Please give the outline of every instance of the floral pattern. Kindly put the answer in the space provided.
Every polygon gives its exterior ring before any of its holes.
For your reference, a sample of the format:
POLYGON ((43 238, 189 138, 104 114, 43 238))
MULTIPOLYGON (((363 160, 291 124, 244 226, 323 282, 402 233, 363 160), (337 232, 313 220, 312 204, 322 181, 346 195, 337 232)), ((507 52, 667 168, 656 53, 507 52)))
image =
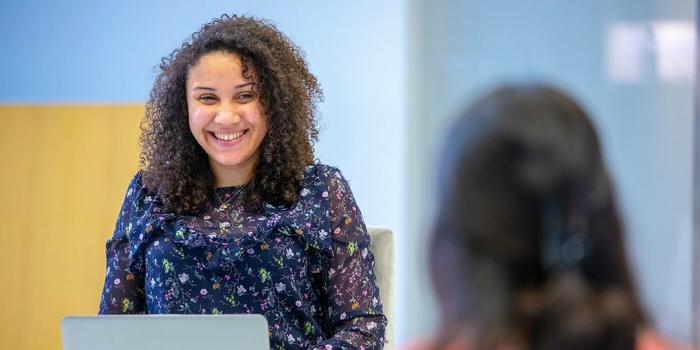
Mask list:
POLYGON ((290 207, 266 204, 259 213, 246 213, 237 197, 239 190, 233 187, 219 188, 205 213, 200 216, 177 216, 165 210, 158 196, 144 189, 139 172, 131 181, 113 235, 107 242, 107 270, 99 311, 103 314, 136 313, 224 314, 229 313, 252 313, 264 315, 268 321, 272 347, 276 349, 382 349, 386 319, 383 314, 374 272, 374 259, 370 250, 370 239, 361 215, 346 180, 336 168, 319 164, 307 168, 298 203, 290 207))

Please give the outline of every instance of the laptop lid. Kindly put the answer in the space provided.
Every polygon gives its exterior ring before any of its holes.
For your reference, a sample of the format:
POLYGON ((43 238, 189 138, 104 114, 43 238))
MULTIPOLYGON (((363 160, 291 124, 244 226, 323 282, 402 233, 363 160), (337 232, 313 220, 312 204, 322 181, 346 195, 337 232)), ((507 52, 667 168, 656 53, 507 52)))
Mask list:
POLYGON ((209 349, 214 350, 255 349, 270 349, 267 320, 261 315, 244 314, 233 315, 111 315, 89 316, 67 316, 62 321, 63 350, 122 350, 126 349, 141 350, 191 350, 209 349))

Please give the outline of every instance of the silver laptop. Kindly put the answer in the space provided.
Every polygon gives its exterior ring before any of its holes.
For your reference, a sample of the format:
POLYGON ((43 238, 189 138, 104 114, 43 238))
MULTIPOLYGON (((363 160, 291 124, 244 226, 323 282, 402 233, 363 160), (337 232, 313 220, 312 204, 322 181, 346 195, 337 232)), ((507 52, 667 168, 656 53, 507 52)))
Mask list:
POLYGON ((126 349, 141 350, 198 350, 202 349, 219 350, 248 349, 270 349, 267 320, 261 315, 112 315, 90 316, 67 316, 62 321, 63 350, 122 350, 126 349))

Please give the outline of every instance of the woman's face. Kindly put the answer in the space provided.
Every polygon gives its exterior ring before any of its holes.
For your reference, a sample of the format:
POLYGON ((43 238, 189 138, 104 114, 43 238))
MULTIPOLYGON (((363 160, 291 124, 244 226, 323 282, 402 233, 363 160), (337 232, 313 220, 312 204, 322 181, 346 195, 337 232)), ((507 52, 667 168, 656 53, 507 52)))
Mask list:
MULTIPOLYGON (((260 146, 268 130, 266 118, 259 97, 253 90, 254 81, 243 76, 243 65, 238 55, 221 51, 204 54, 189 71, 186 84, 189 126, 194 137, 207 154, 211 169, 219 186, 241 185, 247 182, 255 167, 260 151, 260 146)), ((249 68, 247 75, 254 76, 249 68)))

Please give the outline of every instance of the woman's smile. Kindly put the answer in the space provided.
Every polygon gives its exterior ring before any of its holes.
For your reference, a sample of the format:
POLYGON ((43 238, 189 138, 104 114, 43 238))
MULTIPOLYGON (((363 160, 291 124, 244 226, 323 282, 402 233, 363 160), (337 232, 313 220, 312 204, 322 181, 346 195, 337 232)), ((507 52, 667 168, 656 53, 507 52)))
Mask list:
POLYGON ((245 134, 248 130, 249 129, 244 129, 244 130, 232 133, 228 133, 210 132, 210 134, 214 136, 217 140, 222 141, 233 141, 237 140, 245 134))

